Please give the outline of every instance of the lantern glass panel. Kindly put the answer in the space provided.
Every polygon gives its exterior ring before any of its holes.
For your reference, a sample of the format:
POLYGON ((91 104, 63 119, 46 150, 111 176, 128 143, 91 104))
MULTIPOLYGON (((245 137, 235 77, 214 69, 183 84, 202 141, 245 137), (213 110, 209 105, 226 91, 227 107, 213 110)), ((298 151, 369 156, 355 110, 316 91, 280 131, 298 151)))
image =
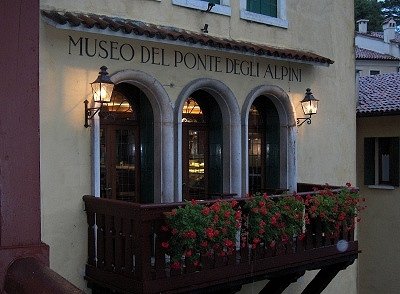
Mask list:
POLYGON ((318 100, 309 100, 307 101, 303 101, 302 104, 303 111, 305 115, 312 115, 317 113, 318 105, 318 100))
POLYGON ((115 84, 103 83, 92 83, 93 98, 95 102, 102 103, 109 103, 111 100, 111 96, 113 91, 114 85, 115 84))

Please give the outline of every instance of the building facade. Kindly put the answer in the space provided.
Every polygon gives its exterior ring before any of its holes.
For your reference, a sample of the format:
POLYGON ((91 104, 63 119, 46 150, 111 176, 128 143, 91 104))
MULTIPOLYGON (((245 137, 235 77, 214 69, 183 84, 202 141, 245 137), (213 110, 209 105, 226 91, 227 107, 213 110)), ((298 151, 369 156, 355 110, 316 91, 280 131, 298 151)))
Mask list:
POLYGON ((400 134, 398 126, 400 122, 399 112, 400 108, 400 91, 399 86, 400 76, 397 72, 391 74, 361 77, 359 83, 359 105, 357 109, 357 164, 358 184, 361 194, 365 196, 368 208, 363 216, 363 223, 359 231, 359 239, 362 244, 361 249, 363 253, 359 260, 359 293, 391 293, 396 292, 400 285, 392 271, 396 268, 399 261, 396 254, 391 254, 398 251, 398 206, 396 202, 399 196, 399 158, 400 154, 399 147, 399 140, 400 134))
MULTIPOLYGON (((215 1, 214 7, 204 1, 158 0, 96 2, 40 1, 40 147, 42 240, 50 246, 50 267, 83 289, 87 286, 83 278, 87 251, 87 228, 82 199, 84 194, 143 203, 162 203, 227 194, 241 196, 253 191, 295 190, 298 182, 340 185, 346 182, 355 182, 355 106, 353 27, 353 5, 352 1, 266 1, 268 9, 249 1, 215 1), (112 81, 116 84, 112 101, 86 121, 90 127, 85 127, 84 99, 89 101, 89 108, 98 107, 92 100, 91 85, 102 65, 107 67, 112 81), (304 97, 307 88, 311 88, 314 96, 321 100, 318 114, 312 117, 312 125, 296 126, 296 119, 304 117, 300 102, 304 97)), ((327 293, 356 293, 356 271, 353 265, 328 286, 327 293)), ((310 273, 288 291, 296 294, 314 274, 310 273)))
POLYGON ((374 32, 368 31, 368 20, 357 20, 358 28, 355 38, 356 50, 356 68, 362 76, 399 72, 400 59, 399 46, 400 37, 396 30, 396 22, 392 19, 388 19, 383 23, 382 32, 374 32))

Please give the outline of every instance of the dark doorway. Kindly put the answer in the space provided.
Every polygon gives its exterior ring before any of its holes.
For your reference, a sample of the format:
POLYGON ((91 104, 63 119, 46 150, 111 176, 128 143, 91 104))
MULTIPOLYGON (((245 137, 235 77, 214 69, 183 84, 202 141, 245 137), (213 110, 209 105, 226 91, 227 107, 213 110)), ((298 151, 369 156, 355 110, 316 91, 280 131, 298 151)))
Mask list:
POLYGON ((260 96, 254 100, 249 112, 248 125, 248 144, 249 188, 249 193, 264 192, 270 192, 279 189, 280 183, 280 125, 278 112, 275 106, 267 96, 260 96))
POLYGON ((222 144, 223 140, 222 135, 222 115, 219 107, 216 101, 211 95, 204 91, 199 90, 193 93, 185 102, 182 113, 182 187, 183 199, 187 200, 196 199, 208 199, 214 196, 222 193, 223 174, 222 165, 222 144))
POLYGON ((153 193, 154 145, 153 122, 153 114, 151 106, 145 94, 138 88, 132 85, 125 83, 121 83, 116 86, 113 93, 112 102, 103 108, 100 113, 100 141, 101 197, 141 203, 152 203, 154 198, 153 193))

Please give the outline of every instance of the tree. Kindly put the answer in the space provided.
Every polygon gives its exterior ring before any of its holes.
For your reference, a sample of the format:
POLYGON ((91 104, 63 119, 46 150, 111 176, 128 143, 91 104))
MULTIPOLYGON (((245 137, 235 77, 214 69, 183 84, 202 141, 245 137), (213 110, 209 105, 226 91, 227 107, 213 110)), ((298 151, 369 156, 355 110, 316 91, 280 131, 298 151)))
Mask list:
POLYGON ((386 0, 382 2, 381 1, 382 12, 382 16, 383 14, 384 18, 393 17, 397 24, 400 25, 400 0, 386 0))
MULTIPOLYGON (((382 7, 383 3, 376 0, 355 0, 355 21, 362 19, 366 19, 369 20, 368 27, 368 31, 382 31, 382 25, 384 18, 382 11, 382 7)), ((395 1, 390 2, 400 2, 400 0, 395 1)), ((388 0, 384 2, 389 2, 388 0)))

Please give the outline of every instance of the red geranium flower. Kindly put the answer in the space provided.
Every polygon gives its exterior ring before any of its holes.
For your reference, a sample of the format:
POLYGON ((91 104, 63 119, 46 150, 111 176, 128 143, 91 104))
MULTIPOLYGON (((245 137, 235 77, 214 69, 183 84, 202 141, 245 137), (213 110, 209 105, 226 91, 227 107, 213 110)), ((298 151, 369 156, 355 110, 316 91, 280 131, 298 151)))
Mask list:
POLYGON ((211 239, 214 238, 214 230, 211 228, 206 228, 205 232, 207 237, 211 239))
POLYGON ((175 269, 176 270, 181 268, 181 266, 180 262, 176 261, 174 261, 171 265, 171 269, 175 269))
POLYGON ((202 210, 202 214, 206 216, 210 214, 210 208, 208 207, 204 207, 202 210))
POLYGON ((240 219, 241 217, 241 211, 236 211, 235 214, 235 216, 234 216, 236 220, 240 219))

